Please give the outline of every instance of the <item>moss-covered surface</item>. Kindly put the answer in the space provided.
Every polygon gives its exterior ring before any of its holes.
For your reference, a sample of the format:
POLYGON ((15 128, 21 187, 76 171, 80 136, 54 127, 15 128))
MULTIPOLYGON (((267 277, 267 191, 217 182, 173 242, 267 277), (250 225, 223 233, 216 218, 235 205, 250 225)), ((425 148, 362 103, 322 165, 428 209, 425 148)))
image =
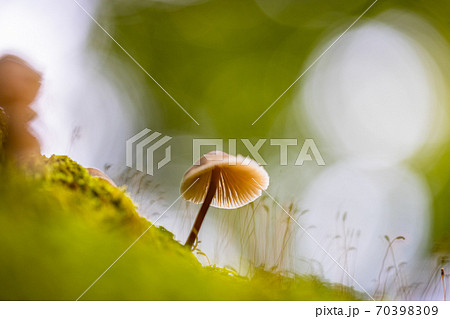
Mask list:
POLYGON ((80 300, 293 300, 335 300, 360 298, 359 294, 324 283, 316 278, 308 276, 287 277, 268 272, 260 271, 251 279, 237 276, 220 267, 202 267, 193 254, 173 239, 173 235, 165 229, 151 226, 150 222, 139 216, 131 200, 122 189, 114 188, 103 180, 91 177, 84 168, 67 158, 55 157, 38 159, 32 174, 20 172, 4 165, 0 169, 0 300, 75 300, 147 229, 146 233, 101 278, 80 300))

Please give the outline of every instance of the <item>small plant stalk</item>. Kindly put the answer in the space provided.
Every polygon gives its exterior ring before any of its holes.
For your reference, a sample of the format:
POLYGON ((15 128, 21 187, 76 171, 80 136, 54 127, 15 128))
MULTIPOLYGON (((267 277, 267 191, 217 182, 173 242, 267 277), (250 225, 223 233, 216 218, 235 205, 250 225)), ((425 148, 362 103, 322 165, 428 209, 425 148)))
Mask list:
POLYGON ((445 273, 444 268, 441 268, 441 274, 443 289, 444 301, 446 301, 446 294, 445 279, 445 273))
POLYGON ((193 226, 191 231, 185 244, 185 246, 191 249, 197 237, 206 214, 214 196, 216 192, 219 176, 219 170, 216 166, 212 171, 208 190, 204 201, 200 209, 193 226))

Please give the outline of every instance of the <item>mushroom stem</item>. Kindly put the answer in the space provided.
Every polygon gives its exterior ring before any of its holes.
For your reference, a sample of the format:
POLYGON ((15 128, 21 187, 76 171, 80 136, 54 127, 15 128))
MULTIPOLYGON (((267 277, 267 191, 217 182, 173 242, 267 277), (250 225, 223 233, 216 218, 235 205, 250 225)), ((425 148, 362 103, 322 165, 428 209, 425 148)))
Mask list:
POLYGON ((206 196, 197 216, 191 231, 187 240, 185 246, 191 249, 198 235, 199 231, 207 212, 209 207, 216 192, 219 176, 219 169, 216 167, 214 167, 211 172, 210 182, 206 196))

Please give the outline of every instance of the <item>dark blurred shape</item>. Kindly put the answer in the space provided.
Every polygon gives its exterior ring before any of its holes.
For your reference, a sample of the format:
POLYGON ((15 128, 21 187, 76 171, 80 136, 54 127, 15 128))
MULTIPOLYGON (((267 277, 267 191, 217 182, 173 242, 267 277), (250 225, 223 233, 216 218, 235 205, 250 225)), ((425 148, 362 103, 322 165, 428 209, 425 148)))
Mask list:
MULTIPOLYGON (((19 163, 25 163, 29 160, 41 155, 40 143, 32 133, 29 124, 35 118, 37 114, 30 106, 35 99, 41 86, 42 77, 40 73, 22 59, 13 55, 6 55, 0 58, 0 150, 1 154, 0 158, 19 163)), ((91 176, 101 178, 116 187, 115 183, 105 174, 98 169, 88 168, 88 171, 91 176)))
POLYGON ((34 100, 38 93, 41 83, 41 74, 35 70, 23 60, 16 56, 10 55, 5 55, 0 60, 0 106, 2 110, 4 126, 2 134, 3 140, 2 157, 20 161, 31 156, 40 155, 40 146, 39 142, 31 132, 29 127, 29 123, 36 115, 35 111, 29 106, 34 100))

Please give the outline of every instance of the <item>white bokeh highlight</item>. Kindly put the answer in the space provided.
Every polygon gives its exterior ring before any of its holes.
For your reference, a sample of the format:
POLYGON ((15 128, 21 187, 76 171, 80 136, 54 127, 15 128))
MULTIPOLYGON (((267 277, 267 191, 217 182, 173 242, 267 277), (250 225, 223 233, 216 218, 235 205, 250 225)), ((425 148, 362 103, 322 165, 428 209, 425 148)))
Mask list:
MULTIPOLYGON (((433 85, 440 74, 431 71, 436 69, 433 61, 413 38, 389 25, 373 20, 351 31, 334 46, 306 76, 298 101, 302 108, 297 109, 298 118, 319 141, 329 160, 328 165, 308 181, 299 201, 302 207, 310 210, 303 220, 306 226, 314 226, 310 233, 372 294, 376 289, 378 276, 387 245, 385 234, 391 239, 403 235, 406 239, 395 244, 395 250, 397 266, 403 264, 404 284, 412 284, 414 280, 420 280, 417 275, 408 276, 408 272, 423 260, 425 255, 431 215, 431 202, 429 190, 424 177, 414 171, 407 163, 426 146, 432 133, 439 107, 439 94, 433 85), (344 223, 342 216, 345 212, 347 216, 344 223)), ((298 241, 298 254, 309 260, 317 261, 322 265, 321 274, 331 281, 356 286, 313 242, 303 235, 298 241)), ((312 54, 311 60, 325 48, 330 44, 325 43, 312 54)), ((389 254, 385 267, 394 266, 389 254)), ((390 288, 391 298, 404 296, 395 295, 396 291, 390 288)), ((299 263, 299 269, 307 269, 304 263, 299 263)))

